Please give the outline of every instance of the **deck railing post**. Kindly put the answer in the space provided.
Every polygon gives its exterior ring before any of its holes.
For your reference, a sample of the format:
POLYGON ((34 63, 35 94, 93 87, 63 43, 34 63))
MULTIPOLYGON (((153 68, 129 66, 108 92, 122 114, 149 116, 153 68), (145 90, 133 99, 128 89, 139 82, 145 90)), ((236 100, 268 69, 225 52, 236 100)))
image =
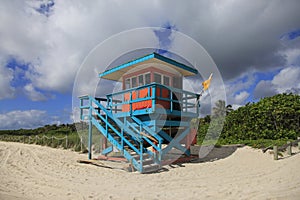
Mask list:
POLYGON ((129 102, 130 109, 129 110, 131 116, 132 114, 132 91, 130 91, 130 95, 129 102))
POLYGON ((156 107, 156 97, 155 99, 156 95, 156 85, 153 85, 152 90, 152 112, 155 112, 156 108, 155 105, 156 107))
POLYGON ((170 111, 173 112, 173 93, 170 89, 170 111))

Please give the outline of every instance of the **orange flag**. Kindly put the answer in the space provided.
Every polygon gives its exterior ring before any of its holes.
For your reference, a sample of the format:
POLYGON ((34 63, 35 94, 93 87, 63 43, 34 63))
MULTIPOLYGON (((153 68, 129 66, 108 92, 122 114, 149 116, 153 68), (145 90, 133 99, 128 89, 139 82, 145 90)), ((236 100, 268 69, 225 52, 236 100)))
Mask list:
POLYGON ((208 89, 209 88, 212 77, 213 74, 211 73, 208 79, 203 82, 202 83, 203 89, 204 91, 208 89))

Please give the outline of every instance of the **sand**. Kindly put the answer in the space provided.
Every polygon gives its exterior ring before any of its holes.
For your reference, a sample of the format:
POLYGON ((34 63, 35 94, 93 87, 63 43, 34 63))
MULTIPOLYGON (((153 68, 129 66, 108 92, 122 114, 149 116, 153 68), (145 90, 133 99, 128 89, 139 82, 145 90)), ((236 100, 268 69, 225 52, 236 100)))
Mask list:
MULTIPOLYGON (((194 199, 300 199, 300 153, 275 161, 270 153, 263 153, 259 150, 248 147, 237 148, 227 156, 216 158, 216 155, 210 155, 212 159, 207 159, 202 162, 168 166, 162 172, 149 174, 130 173, 120 169, 112 169, 77 163, 77 159, 87 159, 86 155, 81 154, 67 150, 55 149, 47 147, 17 143, 0 142, 0 199, 17 200, 53 199, 57 200, 64 199, 194 199)), ((218 149, 216 153, 226 153, 227 149, 218 149)))

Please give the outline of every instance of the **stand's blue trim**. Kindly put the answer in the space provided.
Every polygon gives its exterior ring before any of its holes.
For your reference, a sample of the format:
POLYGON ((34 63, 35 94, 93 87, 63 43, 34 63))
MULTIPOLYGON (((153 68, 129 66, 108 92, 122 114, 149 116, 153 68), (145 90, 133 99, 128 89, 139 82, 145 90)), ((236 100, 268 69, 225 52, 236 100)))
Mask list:
MULTIPOLYGON (((120 151, 123 155, 132 165, 137 170, 142 173, 144 172, 143 162, 144 158, 144 154, 148 154, 159 167, 161 164, 161 156, 156 156, 155 154, 144 147, 144 143, 149 144, 161 155, 162 150, 161 146, 163 139, 157 135, 153 134, 152 130, 140 123, 138 123, 138 119, 135 119, 130 122, 125 118, 121 120, 112 115, 111 110, 107 110, 101 103, 94 98, 89 96, 80 97, 80 103, 81 115, 84 109, 88 109, 89 111, 88 117, 89 125, 89 157, 91 160, 92 152, 91 154, 92 136, 92 125, 94 125, 107 139, 114 147, 120 151), (147 137, 141 134, 142 131, 156 138, 159 141, 157 145, 147 137), (88 105, 84 105, 84 100, 88 100, 88 105), (139 157, 133 157, 132 152, 139 157), (125 148, 129 148, 131 151, 131 154, 128 149, 125 148), (100 121, 104 123, 101 125, 100 121)), ((111 145, 101 153, 106 154, 112 151, 113 147, 111 145)), ((81 120, 85 117, 81 116, 81 120)))
POLYGON ((100 79, 101 78, 105 76, 126 68, 133 65, 146 61, 150 59, 155 58, 160 60, 177 67, 195 74, 198 74, 198 71, 195 69, 184 64, 178 62, 172 59, 168 58, 156 53, 152 53, 152 54, 147 55, 137 59, 130 61, 126 63, 110 69, 99 74, 100 79))
POLYGON ((112 73, 123 69, 135 64, 137 64, 144 61, 148 60, 152 58, 154 58, 154 54, 150 54, 148 55, 147 55, 138 59, 131 61, 108 70, 104 72, 99 74, 99 76, 100 78, 104 76, 112 73))
POLYGON ((110 152, 115 148, 120 151, 123 156, 130 162, 135 169, 142 173, 148 168, 143 163, 146 154, 157 166, 161 166, 163 156, 169 153, 173 147, 190 156, 189 150, 180 142, 190 133, 190 128, 189 123, 193 116, 197 115, 199 106, 188 102, 191 100, 196 100, 197 95, 192 93, 168 87, 153 83, 133 90, 125 91, 114 94, 107 95, 107 99, 95 98, 88 96, 80 97, 80 118, 87 121, 89 125, 89 136, 88 140, 89 152, 89 159, 93 158, 91 149, 92 143, 92 126, 94 125, 107 139, 113 146, 109 147, 102 151, 102 155, 110 152), (170 93, 174 91, 180 91, 180 100, 172 99, 172 94, 169 98, 163 98, 166 102, 179 104, 182 111, 169 109, 165 110, 156 106, 156 102, 152 107, 149 114, 145 115, 136 115, 136 111, 142 114, 144 110, 138 110, 131 112, 119 112, 119 107, 125 104, 132 104, 140 101, 136 98, 133 103, 131 98, 125 102, 114 97, 118 95, 123 99, 126 92, 130 92, 130 97, 133 91, 138 92, 140 88, 148 88, 148 92, 148 96, 141 100, 152 99, 152 103, 161 98, 157 97, 155 92, 157 88, 166 88, 170 93), (163 131, 162 127, 181 127, 181 131, 175 136, 170 131, 170 135, 163 131), (168 114, 168 120, 163 121, 156 117, 168 114), (189 113, 189 108, 192 104, 196 111, 189 113), (127 115, 118 117, 122 113, 127 115), (180 121, 177 120, 178 116, 181 116, 180 121), (161 144, 168 144, 163 148, 161 144), (152 151, 145 147, 152 147, 152 151), (150 88, 153 94, 149 94, 150 88), (156 140, 150 139, 152 136, 156 140), (84 110, 89 112, 84 112, 84 110))
POLYGON ((193 118, 198 117, 199 113, 199 107, 196 103, 199 97, 197 94, 187 91, 176 88, 170 87, 155 83, 151 83, 149 84, 125 90, 107 95, 108 103, 108 108, 115 111, 114 115, 117 117, 133 116, 154 114, 163 114, 193 118), (151 99, 152 103, 151 108, 147 108, 134 110, 132 108, 132 104, 146 101, 151 99), (133 93, 139 94, 139 91, 143 90, 148 88, 148 96, 141 98, 132 99, 133 93), (170 108, 168 109, 160 109, 157 105, 158 100, 159 101, 169 102, 170 108), (155 94, 158 88, 162 93, 162 89, 167 90, 169 94, 170 94, 168 98, 155 94), (129 112, 122 111, 122 105, 129 105, 129 112), (129 94, 130 99, 124 100, 124 99, 125 94, 129 94), (175 104, 180 105, 180 110, 175 110, 175 104))
MULTIPOLYGON (((164 150, 163 148, 162 156, 166 155, 174 146, 179 146, 177 145, 181 146, 179 142, 185 137, 186 137, 190 130, 189 128, 187 129, 178 136, 172 139, 172 140, 169 144, 164 150)), ((184 153, 190 154, 189 153, 189 151, 185 151, 188 149, 185 149, 184 153)))
POLYGON ((198 74, 198 71, 195 69, 183 64, 176 61, 172 59, 168 58, 156 53, 153 53, 155 58, 156 58, 163 61, 175 66, 183 69, 187 71, 191 72, 195 74, 198 74))
MULTIPOLYGON (((88 159, 92 159, 92 117, 91 119, 92 113, 92 108, 93 107, 89 106, 89 116, 88 114, 89 118, 88 116, 89 123, 88 136, 89 134, 88 141, 88 159)), ((89 100, 89 105, 93 104, 92 103, 92 101, 90 98, 89 100)))
POLYGON ((107 147, 106 149, 102 150, 101 154, 104 155, 106 155, 112 152, 113 150, 113 146, 109 146, 111 147, 107 147))

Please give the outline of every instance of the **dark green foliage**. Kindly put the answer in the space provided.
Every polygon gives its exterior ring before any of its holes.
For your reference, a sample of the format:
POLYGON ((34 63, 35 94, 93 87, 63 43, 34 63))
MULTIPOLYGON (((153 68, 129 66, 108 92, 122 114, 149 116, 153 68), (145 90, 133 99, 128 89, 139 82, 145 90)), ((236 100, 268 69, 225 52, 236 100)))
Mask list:
POLYGON ((297 135, 299 136, 300 126, 299 127, 300 113, 300 96, 293 94, 281 94, 271 97, 265 98, 256 103, 248 104, 236 110, 231 112, 227 115, 225 125, 221 136, 224 138, 232 137, 238 139, 246 140, 247 139, 271 139, 275 140, 284 138, 287 139, 296 139, 297 135))
MULTIPOLYGON (((231 107, 229 106, 225 107, 225 103, 221 101, 217 103, 214 112, 222 113, 226 112, 227 114, 223 129, 219 139, 223 144, 240 143, 248 144, 254 146, 264 146, 271 143, 270 141, 285 141, 289 139, 295 139, 300 136, 300 96, 295 94, 279 94, 272 97, 263 98, 258 103, 249 103, 233 111, 224 109, 231 107), (255 144, 252 143, 256 140, 255 144)), ((211 140, 215 139, 212 131, 207 131, 210 124, 210 117, 206 116, 205 118, 200 119, 200 127, 198 131, 198 143, 201 143, 205 137, 211 140)), ((210 128, 216 126, 216 124, 211 124, 210 128)))

